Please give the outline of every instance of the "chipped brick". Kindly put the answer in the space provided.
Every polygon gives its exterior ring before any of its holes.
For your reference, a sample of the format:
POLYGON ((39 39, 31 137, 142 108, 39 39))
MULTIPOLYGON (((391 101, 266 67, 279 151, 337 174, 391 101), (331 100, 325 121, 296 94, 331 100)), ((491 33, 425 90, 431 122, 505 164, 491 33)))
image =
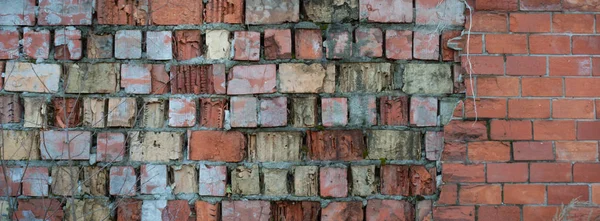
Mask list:
POLYGON ((166 119, 165 115, 166 103, 164 100, 157 98, 145 98, 144 101, 143 112, 143 116, 140 125, 147 128, 162 128, 166 119))
POLYGON ((170 98, 169 101, 168 124, 172 127, 193 127, 196 123, 196 101, 192 98, 170 98))
POLYGON ((225 196, 226 192, 227 174, 227 166, 212 166, 203 164, 199 164, 199 195, 203 196, 225 196))
POLYGON ((320 183, 320 195, 323 197, 346 197, 348 193, 347 172, 347 168, 320 167, 320 178, 319 176, 320 183))
POLYGON ((338 77, 338 92, 379 92, 387 90, 390 88, 390 79, 392 78, 391 65, 390 63, 347 63, 340 66, 341 72, 338 77))
POLYGON ((205 35, 207 48, 206 57, 208 59, 226 59, 230 57, 230 32, 226 30, 207 30, 205 35))
POLYGON ((111 216, 111 211, 109 207, 108 199, 84 199, 82 200, 78 199, 66 202, 65 210, 69 212, 66 213, 66 220, 72 220, 83 219, 93 221, 101 221, 106 219, 111 216))
POLYGON ((298 0, 249 0, 245 2, 245 24, 278 24, 288 22, 298 22, 299 18, 299 11, 300 5, 298 0))
POLYGON ((231 68, 228 77, 227 94, 232 95, 253 94, 272 93, 276 92, 276 65, 272 64, 268 64, 266 65, 250 65, 246 66, 238 65, 231 68))
POLYGON ((114 166, 110 168, 110 176, 109 191, 110 195, 119 195, 132 196, 136 194, 137 184, 137 180, 134 168, 130 166, 114 166))
POLYGON ((369 22, 390 23, 409 23, 413 21, 413 1, 409 0, 364 0, 360 1, 360 5, 359 9, 360 13, 360 20, 365 20, 369 22))
POLYGON ((302 1, 303 7, 303 14, 309 21, 321 23, 337 23, 345 21, 351 21, 358 20, 358 0, 343 0, 339 1, 333 0, 326 0, 322 1, 302 1))
MULTIPOLYGON (((170 89, 169 85, 170 79, 169 73, 165 70, 165 65, 163 64, 154 64, 150 67, 152 67, 151 71, 151 78, 152 94, 162 94, 169 93, 170 89)), ((223 72, 224 74, 224 69, 223 72)))
POLYGON ((122 199, 118 205, 116 205, 117 209, 117 221, 141 221, 141 212, 142 202, 141 200, 129 199, 122 199))
POLYGON ((352 47, 353 49, 352 41, 352 37, 350 33, 346 30, 340 29, 342 30, 336 30, 328 31, 326 37, 327 35, 327 39, 324 44, 326 51, 326 57, 329 59, 346 59, 352 57, 352 47))
POLYGON ((406 96, 392 97, 390 96, 380 97, 380 124, 382 125, 399 126, 403 126, 408 125, 409 115, 408 97, 406 96))
POLYGON ((135 126, 137 109, 137 104, 135 98, 108 98, 108 106, 107 127, 131 127, 135 126))
POLYGON ((21 122, 21 119, 23 114, 23 110, 20 99, 17 93, 12 95, 0 95, 0 124, 13 123, 17 123, 21 122))
POLYGON ((270 203, 267 201, 242 201, 222 201, 222 220, 244 220, 265 221, 269 221, 271 216, 270 203))
POLYGON ((200 98, 200 110, 199 123, 201 127, 214 128, 223 128, 224 124, 225 112, 228 108, 227 100, 220 98, 200 98))
POLYGON ((310 64, 312 65, 303 64, 289 63, 279 64, 279 91, 282 93, 333 93, 335 88, 335 64, 330 64, 324 66, 320 64, 310 64))
POLYGON ((4 130, 2 130, 0 140, 1 149, 0 153, 0 159, 5 160, 40 160, 39 145, 39 132, 37 131, 4 130))
POLYGON ((140 170, 140 194, 165 194, 170 193, 170 189, 167 188, 167 165, 160 165, 144 164, 146 165, 141 165, 140 170))
POLYGON ((386 30, 385 39, 385 50, 386 58, 390 59, 399 60, 411 60, 413 56, 412 54, 413 38, 413 32, 405 30, 386 30))
POLYGON ((436 176, 435 168, 425 168, 425 166, 413 165, 410 168, 410 189, 411 195, 415 196, 420 195, 431 195, 435 193, 436 189, 436 184, 435 179, 436 181, 435 175, 436 176))
POLYGON ((56 64, 39 64, 16 62, 6 62, 6 70, 4 78, 4 90, 8 91, 25 92, 52 93, 58 92, 61 73, 62 73, 62 69, 60 65, 56 64))
POLYGON ((300 97, 292 98, 291 105, 291 115, 292 125, 295 127, 314 127, 317 123, 317 97, 313 96, 308 97, 300 97))
POLYGON ((343 161, 354 161, 363 159, 363 155, 366 149, 363 133, 359 130, 326 130, 322 131, 307 131, 307 142, 309 151, 308 155, 311 160, 330 161, 342 160, 343 161))
POLYGON ((75 196, 80 194, 80 189, 78 183, 79 181, 80 169, 77 167, 57 166, 59 167, 53 167, 51 171, 52 179, 51 188, 53 195, 68 196, 75 196))
POLYGON ((101 128, 105 127, 105 115, 106 99, 102 98, 91 98, 85 97, 87 98, 83 98, 83 121, 81 125, 96 128, 101 128))
POLYGON ((206 23, 220 23, 239 24, 243 22, 244 14, 244 0, 209 0, 204 11, 204 19, 206 23))
POLYGON ((142 34, 140 30, 118 30, 115 35, 115 47, 114 55, 115 53, 115 58, 120 59, 137 59, 141 58, 142 50, 142 34))
POLYGON ((158 31, 154 32, 149 30, 146 34, 146 50, 147 58, 151 60, 168 60, 172 59, 173 55, 172 48, 172 35, 171 31, 158 31))
POLYGON ((82 49, 81 31, 77 29, 67 28, 55 30, 54 41, 55 51, 54 58, 60 60, 78 60, 82 58, 82 54, 83 48, 82 49))
POLYGON ((251 61, 258 61, 260 58, 260 48, 261 44, 260 39, 260 32, 244 31, 234 31, 233 48, 234 60, 251 61))
POLYGON ((427 160, 436 161, 440 160, 443 148, 444 148, 444 139, 443 141, 444 134, 443 132, 431 131, 427 131, 425 135, 425 140, 426 158, 427 160))
POLYGON ((48 188, 50 180, 49 177, 49 173, 48 168, 44 167, 28 167, 25 171, 22 182, 22 194, 26 196, 48 196, 48 188))
POLYGON ((348 121, 348 115, 347 98, 321 98, 322 114, 322 122, 323 126, 328 127, 343 126, 347 125, 348 121))
POLYGON ((375 177, 375 165, 371 165, 359 166, 351 165, 351 180, 352 184, 351 192, 353 196, 367 196, 372 195, 377 193, 377 181, 375 177))
POLYGON ((130 157, 130 161, 145 161, 168 162, 171 160, 182 160, 183 138, 183 134, 176 132, 146 132, 132 131, 128 133, 130 157))
POLYGON ((349 125, 360 126, 369 126, 377 124, 377 109, 376 100, 375 96, 353 96, 349 98, 349 125))
POLYGON ((96 10, 96 14, 99 24, 120 25, 146 25, 148 17, 148 1, 142 1, 123 0, 119 1, 97 1, 96 10))
POLYGON ((315 166, 296 166, 294 169, 294 196, 318 196, 319 187, 318 176, 319 167, 315 166))
POLYGON ((280 169, 262 168, 262 172, 263 176, 262 181, 264 185, 264 195, 273 196, 282 196, 288 194, 288 170, 284 169, 280 169))
POLYGON ((198 179, 197 170, 194 165, 172 165, 171 168, 173 179, 172 177, 173 194, 188 193, 198 193, 198 179))
POLYGON ((5 174, 0 180, 0 196, 4 197, 17 196, 21 195, 21 181, 24 175, 23 168, 19 167, 0 167, 0 173, 5 174))
POLYGON ((189 160, 196 160, 221 161, 230 162, 238 162, 243 160, 245 155, 246 139, 243 133, 236 131, 189 131, 188 135, 189 137, 188 145, 189 153, 189 160))
POLYGON ((231 171, 231 177, 232 181, 231 186, 232 191, 234 194, 247 195, 256 195, 260 194, 259 167, 255 164, 250 167, 240 166, 236 167, 235 169, 231 171))
POLYGON ((40 140, 40 147, 41 155, 43 160, 88 160, 90 155, 91 139, 91 133, 87 131, 41 131, 40 140))
POLYGON ((201 1, 187 0, 149 0, 149 3, 152 7, 151 19, 151 23, 155 25, 178 25, 187 24, 202 25, 202 19, 203 5, 201 1))
POLYGON ((373 200, 368 200, 366 210, 366 221, 389 220, 414 220, 415 212, 412 204, 406 201, 392 200, 387 200, 371 199, 373 200))
POLYGON ((414 40, 413 55, 415 59, 426 60, 438 60, 440 52, 439 51, 440 37, 439 33, 428 33, 421 31, 415 31, 414 34, 414 40))
POLYGON ((279 201, 273 203, 271 207, 272 214, 273 220, 303 220, 301 221, 310 220, 319 220, 319 213, 321 209, 321 206, 319 202, 309 201, 303 201, 299 202, 295 201, 279 201))
POLYGON ((406 131, 380 130, 371 130, 367 138, 368 154, 367 159, 382 159, 382 158, 398 160, 419 160, 421 155, 420 140, 420 135, 418 132, 406 131))
POLYGON ((230 117, 231 127, 257 127, 258 123, 258 115, 257 111, 258 103, 258 99, 255 97, 230 97, 230 113, 231 113, 230 117))
POLYGON ((13 214, 13 218, 16 220, 27 220, 31 219, 35 220, 60 221, 64 219, 64 213, 61 202, 57 199, 19 199, 17 204, 18 204, 17 210, 13 214))
POLYGON ((292 59, 292 38, 290 29, 265 29, 264 34, 264 41, 263 46, 265 59, 269 60, 280 59, 292 59))
POLYGON ((31 58, 38 59, 36 58, 48 59, 49 55, 50 47, 50 31, 46 30, 41 30, 37 31, 27 28, 23 28, 23 50, 24 54, 31 58))
POLYGON ((215 203, 215 204, 203 201, 196 201, 195 203, 196 221, 217 221, 221 220, 220 211, 221 211, 220 204, 221 203, 215 203))
POLYGON ((95 1, 89 0, 61 0, 57 1, 49 0, 39 0, 39 6, 38 25, 92 25, 93 3, 95 1))
POLYGON ((401 165, 383 165, 380 170, 381 188, 381 193, 385 195, 395 195, 410 196, 410 185, 409 166, 401 165))
POLYGON ((0 29, 0 59, 14 59, 19 58, 19 31, 16 29, 0 29))
POLYGON ((93 64, 83 63, 74 64, 67 65, 67 77, 65 81, 65 92, 77 94, 84 93, 114 93, 118 91, 118 77, 120 73, 120 65, 117 63, 97 63, 93 64))
POLYGON ((411 125, 422 126, 436 126, 437 124, 438 102, 436 98, 432 97, 420 97, 414 96, 411 97, 410 112, 410 121, 411 125))
POLYGON ((125 137, 123 133, 116 133, 105 132, 97 134, 97 147, 96 160, 100 162, 110 162, 119 161, 123 160, 123 157, 125 153, 125 137))
POLYGON ((357 52, 359 56, 364 57, 381 57, 383 54, 383 32, 378 28, 364 28, 360 27, 355 30, 355 43, 358 48, 357 52))
POLYGON ((187 200, 169 200, 166 207, 163 211, 161 215, 162 220, 169 221, 186 221, 190 219, 191 211, 190 205, 189 205, 187 200))
POLYGON ((171 92, 174 94, 226 94, 225 85, 225 66, 222 64, 214 64, 212 65, 179 65, 171 68, 170 77, 171 75, 171 92))
POLYGON ((249 149, 251 160, 259 162, 294 161, 300 161, 300 149, 302 145, 302 134, 298 132, 259 132, 252 137, 249 149))
POLYGON ((82 101, 77 98, 62 98, 56 97, 58 98, 53 98, 52 103, 54 111, 55 126, 62 128, 68 128, 77 127, 81 125, 82 121, 82 101))
POLYGON ((22 4, 14 4, 9 7, 4 7, 0 8, 0 25, 8 25, 17 26, 24 25, 31 26, 35 25, 36 1, 34 0, 26 0, 19 2, 22 4))
POLYGON ((108 170, 104 167, 95 167, 91 166, 89 167, 84 167, 83 169, 84 176, 82 190, 83 194, 88 194, 94 196, 105 196, 109 193, 107 192, 108 188, 108 183, 109 177, 108 170))
POLYGON ((304 59, 319 60, 323 58, 323 51, 322 53, 323 42, 320 29, 299 29, 295 31, 295 51, 297 59, 304 59))
POLYGON ((260 99, 259 124, 263 127, 270 127, 287 126, 287 112, 288 114, 287 105, 287 97, 276 97, 274 98, 266 98, 260 99))
POLYGON ((406 65, 403 74, 403 80, 404 84, 402 89, 405 93, 412 94, 449 94, 453 92, 452 72, 449 64, 420 64, 412 63, 406 65))
POLYGON ((151 92, 152 86, 151 74, 152 66, 151 64, 121 64, 120 85, 126 93, 137 94, 148 94, 151 92))
POLYGON ((177 60, 187 60, 198 57, 202 55, 202 46, 203 44, 200 30, 175 30, 175 37, 173 43, 173 51, 174 55, 177 60))
POLYGON ((362 204, 362 202, 358 201, 350 201, 348 202, 330 202, 326 207, 322 209, 321 218, 322 221, 333 221, 337 220, 356 221, 360 221, 364 219, 364 214, 362 204))

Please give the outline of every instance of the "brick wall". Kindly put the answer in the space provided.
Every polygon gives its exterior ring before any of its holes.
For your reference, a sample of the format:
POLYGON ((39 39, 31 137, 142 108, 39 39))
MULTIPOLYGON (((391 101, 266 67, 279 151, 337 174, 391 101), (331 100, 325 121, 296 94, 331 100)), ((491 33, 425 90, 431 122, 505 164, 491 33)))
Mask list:
POLYGON ((600 11, 595 1, 550 1, 513 0, 468 2, 474 9, 468 57, 466 53, 466 33, 459 37, 470 15, 461 0, 207 0, 121 0, 0 0, 0 24, 0 147, 0 215, 1 219, 92 220, 509 220, 547 220, 555 214, 559 205, 579 196, 577 208, 569 211, 577 218, 600 211, 592 207, 599 199, 595 182, 600 182, 597 142, 600 128, 596 122, 597 86, 594 54, 600 54, 594 11, 600 11), (460 52, 447 47, 448 40, 454 43, 460 52))

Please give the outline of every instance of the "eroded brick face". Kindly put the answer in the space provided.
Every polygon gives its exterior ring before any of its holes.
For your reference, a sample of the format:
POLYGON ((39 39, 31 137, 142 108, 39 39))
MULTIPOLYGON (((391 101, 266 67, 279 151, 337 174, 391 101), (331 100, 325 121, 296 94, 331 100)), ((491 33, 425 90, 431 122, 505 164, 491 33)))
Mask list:
POLYGON ((181 94, 225 94, 225 67, 218 64, 213 65, 183 65, 172 67, 170 73, 171 77, 170 84, 172 93, 181 94))

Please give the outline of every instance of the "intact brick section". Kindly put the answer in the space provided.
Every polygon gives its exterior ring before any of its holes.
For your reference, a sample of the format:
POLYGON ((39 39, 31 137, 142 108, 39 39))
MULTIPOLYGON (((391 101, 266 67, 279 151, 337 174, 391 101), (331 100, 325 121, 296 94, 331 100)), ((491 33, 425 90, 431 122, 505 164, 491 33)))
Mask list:
POLYGON ((246 138, 241 132, 203 131, 191 131, 188 133, 189 137, 188 144, 190 160, 203 160, 214 161, 237 162, 241 161, 245 158, 246 138))

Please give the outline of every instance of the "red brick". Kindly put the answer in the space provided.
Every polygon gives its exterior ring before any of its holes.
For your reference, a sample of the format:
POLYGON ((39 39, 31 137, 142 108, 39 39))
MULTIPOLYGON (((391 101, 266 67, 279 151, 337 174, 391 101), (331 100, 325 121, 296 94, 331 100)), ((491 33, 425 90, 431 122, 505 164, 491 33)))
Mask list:
POLYGON ((551 142, 513 142, 513 150, 514 160, 555 160, 552 144, 551 142))
POLYGON ((444 148, 442 154, 441 160, 445 162, 454 161, 465 162, 466 160, 466 154, 467 156, 466 149, 467 151, 466 143, 460 142, 445 142, 444 148))
POLYGON ((323 131, 307 131, 306 142, 308 145, 308 155, 311 160, 329 161, 333 160, 352 161, 363 159, 363 155, 366 150, 366 146, 363 133, 359 130, 325 130, 323 131))
POLYGON ((270 205, 268 201, 222 201, 222 220, 243 220, 250 219, 258 221, 269 221, 271 214, 270 205))
POLYGON ((531 184, 504 184, 504 204, 541 204, 545 202, 545 197, 546 189, 545 185, 531 184))
POLYGON ((203 43, 200 30, 175 30, 175 37, 173 41, 173 51, 174 55, 177 60, 187 60, 198 57, 202 55, 202 47, 203 43))
POLYGON ((423 31, 415 31, 413 34, 413 56, 415 59, 426 60, 439 60, 439 54, 440 35, 436 32, 431 33, 423 31))
POLYGON ((591 1, 573 0, 563 1, 563 9, 566 11, 588 12, 596 12, 600 11, 600 6, 597 1, 591 1))
MULTIPOLYGON (((0 180, 0 196, 4 197, 17 196, 21 195, 21 180, 24 174, 23 168, 19 167, 2 167, 0 170, 4 174, 0 180)), ((47 194, 47 185, 46 187, 46 196, 47 194)))
POLYGON ((319 179, 320 183, 320 195, 323 197, 345 197, 348 195, 347 168, 320 167, 320 175, 319 179))
POLYGON ((36 31, 28 28, 24 28, 23 32, 23 50, 24 54, 31 58, 38 59, 36 58, 48 59, 50 47, 50 32, 47 30, 42 30, 36 31))
POLYGON ((150 0, 149 5, 151 6, 152 12, 150 13, 151 19, 151 23, 155 25, 170 25, 193 24, 198 25, 202 24, 202 18, 203 6, 202 2, 191 0, 150 0))
POLYGON ((257 110, 258 106, 258 99, 255 97, 231 97, 230 100, 230 119, 229 117, 231 127, 247 127, 249 128, 258 126, 258 114, 257 110))
POLYGON ((473 118, 477 116, 479 119, 484 118, 505 118, 507 115, 507 99, 485 98, 478 98, 474 102, 473 99, 465 99, 465 117, 469 118, 473 118), (477 114, 475 111, 474 105, 476 105, 477 114))
POLYGON ((506 65, 506 74, 509 75, 542 76, 546 74, 546 61, 547 63, 546 57, 538 57, 516 56, 507 56, 506 65))
POLYGON ((508 99, 508 117, 512 119, 527 118, 550 118, 550 100, 546 99, 508 99))
POLYGON ((600 204, 600 184, 592 184, 591 192, 592 198, 592 203, 596 204, 596 205, 600 204))
POLYGON ((225 94, 225 71, 224 66, 215 64, 211 65, 179 65, 171 68, 170 75, 171 92, 174 94, 225 94))
POLYGON ((206 5, 203 16, 206 23, 222 23, 239 24, 243 23, 244 13, 244 1, 242 0, 225 1, 221 0, 209 0, 206 5))
POLYGON ((187 200, 168 200, 166 206, 162 212, 161 215, 162 220, 171 221, 186 221, 190 220, 190 218, 191 210, 187 200))
POLYGON ((508 32, 507 19, 507 13, 500 13, 480 11, 477 11, 472 14, 473 21, 471 26, 469 18, 470 17, 466 16, 466 21, 465 28, 471 28, 472 32, 508 32))
POLYGON ((494 182, 527 182, 528 178, 528 163, 496 163, 492 164, 488 163, 487 166, 487 183, 494 182))
POLYGON ((410 182, 409 167, 402 165, 383 165, 380 172, 381 180, 381 193, 385 195, 397 195, 410 196, 410 182))
POLYGON ((521 78, 522 88, 522 96, 534 96, 543 97, 552 96, 554 97, 563 95, 563 78, 533 77, 531 78, 521 78))
POLYGON ((470 74, 477 75, 504 75, 504 58, 501 56, 469 56, 467 61, 466 55, 461 57, 462 66, 465 68, 469 68, 468 63, 470 60, 472 68, 472 73, 470 74))
POLYGON ((393 97, 390 96, 380 97, 380 108, 379 106, 380 114, 380 125, 401 126, 408 125, 408 121, 409 117, 408 112, 409 108, 408 103, 408 97, 406 96, 393 97))
POLYGON ((114 166, 110 168, 110 176, 109 191, 110 195, 133 196, 136 194, 137 186, 137 180, 134 167, 129 166, 114 166))
MULTIPOLYGON (((600 76, 600 57, 593 57, 592 60, 593 65, 591 66, 593 67, 592 71, 592 75, 595 76, 600 76)), ((600 23, 599 26, 600 27, 600 23)), ((600 30, 600 28, 598 29, 600 30)))
POLYGON ((57 127, 64 128, 76 127, 80 126, 82 118, 82 104, 80 99, 74 98, 53 98, 52 102, 54 110, 54 114, 55 124, 57 127))
POLYGON ((127 199, 123 199, 116 205, 117 207, 117 221, 141 221, 142 200, 127 199))
POLYGON ((359 12, 360 20, 365 20, 369 22, 386 23, 409 23, 413 21, 413 1, 407 0, 368 0, 364 1, 361 1, 359 7, 359 12))
POLYGON ((550 57, 549 64, 550 62, 549 74, 552 76, 590 76, 592 72, 592 65, 591 61, 589 57, 550 57))
POLYGON ((48 196, 48 186, 50 183, 48 168, 44 167, 33 167, 29 166, 25 171, 23 176, 22 185, 22 195, 29 196, 48 196))
POLYGON ((323 126, 327 127, 340 126, 345 126, 348 122, 348 111, 347 98, 321 98, 322 114, 322 122, 323 126))
POLYGON ((39 6, 38 25, 92 25, 93 1, 89 0, 78 1, 72 0, 63 0, 59 1, 45 0, 39 0, 39 6))
POLYGON ((439 198, 436 202, 436 203, 441 204, 456 204, 458 199, 458 188, 457 184, 443 184, 440 189, 440 194, 439 198))
POLYGON ((521 221, 521 209, 516 206, 480 206, 477 211, 478 219, 489 221, 521 221))
POLYGON ((14 59, 19 58, 19 31, 15 29, 14 30, 8 29, 4 29, 6 30, 0 30, 0 59, 14 59))
MULTIPOLYGON (((326 55, 328 59, 339 59, 350 58, 353 56, 352 51, 353 47, 352 38, 350 32, 346 30, 341 30, 335 29, 327 32, 327 39, 325 43, 326 51, 326 55)), ((412 42, 412 37, 410 41, 412 42)), ((412 43, 411 47, 412 49, 412 43)), ((411 57, 412 59, 412 54, 411 57)))
POLYGON ((412 196, 431 195, 435 193, 437 188, 436 183, 436 171, 435 167, 429 168, 424 167, 426 166, 412 165, 410 168, 409 177, 410 175, 410 192, 412 196))
POLYGON ((600 96, 600 91, 595 89, 600 87, 600 78, 565 78, 565 86, 566 96, 571 97, 595 97, 600 96))
POLYGON ((573 43, 573 54, 591 54, 596 55, 600 54, 600 36, 573 36, 572 45, 573 43))
POLYGON ((273 98, 264 98, 260 99, 260 106, 259 119, 261 127, 270 127, 287 126, 287 97, 275 97, 273 98))
POLYGON ((321 217, 321 221, 335 221, 339 220, 354 221, 361 221, 364 219, 364 215, 363 211, 362 202, 358 201, 350 201, 348 202, 330 202, 327 206, 322 209, 321 217))
POLYGON ((473 221, 475 221, 475 207, 473 206, 449 206, 447 207, 435 207, 433 214, 434 220, 443 220, 445 219, 450 220, 473 221))
POLYGON ((510 16, 510 24, 509 22, 511 32, 529 32, 527 33, 536 32, 550 32, 551 22, 551 13, 511 13, 510 16))
POLYGON ((510 143, 506 142, 488 141, 482 142, 468 142, 468 159, 472 162, 505 162, 510 160, 511 156, 511 152, 510 143))
POLYGON ((103 162, 111 162, 124 160, 123 159, 125 152, 125 136, 121 133, 104 132, 97 134, 97 146, 96 161, 103 162))
MULTIPOLYGON (((151 81, 152 93, 150 94, 162 94, 169 93, 170 91, 170 85, 169 87, 170 78, 169 73, 166 72, 164 64, 153 64, 150 72, 151 74, 151 81)), ((213 65, 213 68, 222 67, 223 71, 221 72, 224 73, 224 65, 213 65)), ((223 89, 221 93, 224 93, 224 87, 221 88, 223 89)), ((223 77, 223 83, 224 81, 224 75, 223 77)))
POLYGON ((552 22, 552 32, 557 33, 588 33, 590 34, 594 32, 594 16, 590 14, 562 14, 558 13, 553 15, 552 22))
POLYGON ((266 65, 253 65, 243 66, 239 65, 232 68, 228 76, 228 85, 227 94, 233 95, 246 94, 251 94, 272 93, 276 91, 276 65, 272 64, 268 64, 266 65))
POLYGON ((530 182, 571 182, 572 178, 571 169, 571 163, 531 163, 530 168, 530 182))
MULTIPOLYGON (((456 59, 458 59, 457 54, 458 52, 448 47, 449 46, 445 43, 447 42, 453 38, 461 36, 461 31, 444 31, 443 33, 442 31, 441 41, 442 43, 441 48, 442 60, 445 61, 453 61, 456 59)), ((478 44, 476 44, 480 42, 482 35, 477 35, 479 36, 471 36, 471 39, 469 41, 469 53, 475 53, 473 54, 481 53, 477 47, 477 46, 482 46, 482 44, 478 44)), ((462 47, 463 47, 466 52, 466 40, 465 40, 462 47)))
POLYGON ((148 2, 140 2, 128 1, 124 2, 106 1, 97 1, 96 10, 96 15, 98 20, 98 24, 121 25, 146 25, 147 20, 148 6, 148 2))
POLYGON ((280 201, 274 202, 271 206, 272 216, 273 220, 319 220, 319 213, 321 209, 321 206, 319 202, 307 201, 298 202, 294 201, 280 201))
POLYGON ((227 108, 227 100, 220 98, 200 98, 200 109, 199 124, 201 127, 216 128, 223 128, 224 117, 225 111, 227 108))
POLYGON ((82 58, 82 53, 83 49, 82 48, 81 31, 76 29, 70 29, 64 28, 66 29, 61 29, 55 30, 54 41, 54 58, 60 60, 78 60, 82 58))
POLYGON ((265 59, 271 60, 276 59, 288 59, 292 58, 292 38, 290 29, 266 29, 264 32, 264 51, 265 59))
POLYGON ((488 140, 487 132, 486 123, 481 121, 477 122, 471 121, 459 121, 455 120, 449 122, 444 128, 444 138, 446 142, 453 141, 459 141, 461 142, 468 141, 488 140))
POLYGON ((171 127, 193 127, 196 123, 196 101, 192 98, 169 98, 168 125, 171 127))
MULTIPOLYGON (((572 208, 568 213, 568 218, 572 220, 583 220, 596 219, 600 218, 600 210, 596 207, 575 207, 577 208, 572 208)), ((583 205, 586 202, 582 202, 583 205)))
POLYGON ((65 215, 62 206, 61 202, 57 199, 19 199, 17 204, 18 204, 17 210, 13 214, 13 218, 16 220, 39 220, 56 221, 62 221, 65 215))
POLYGON ((425 134, 425 143, 426 157, 427 159, 433 161, 439 161, 442 154, 442 150, 444 149, 444 143, 443 139, 444 135, 443 130, 442 132, 432 131, 426 131, 425 134))
MULTIPOLYGON (((5 62, 3 61, 1 61, 0 64, 0 72, 3 72, 4 73, 5 62)), ((4 83, 4 79, 1 75, 0 78, 0 90, 4 89, 3 88, 4 83)))
POLYGON ((31 26, 35 25, 36 4, 36 0, 26 0, 19 3, 21 4, 11 7, 7 7, 0 9, 0 14, 2 15, 0 21, 0 25, 8 25, 17 26, 24 25, 31 26))
POLYGON ((221 219, 219 211, 221 210, 220 207, 220 203, 211 203, 203 201, 196 201, 194 205, 195 209, 196 217, 196 221, 217 221, 221 219))
POLYGON ((415 96, 411 97, 410 110, 410 124, 417 126, 436 126, 437 122, 438 102, 436 98, 432 97, 422 97, 415 96))
POLYGON ((576 136, 576 130, 574 121, 564 120, 539 120, 533 122, 534 128, 534 140, 575 140, 576 136))
POLYGON ((415 212, 412 204, 406 201, 392 200, 386 200, 372 199, 367 201, 366 212, 366 221, 392 220, 406 221, 415 219, 415 212))
POLYGON ((559 210, 559 206, 524 206, 523 209, 523 219, 526 221, 543 221, 552 220, 559 210))
POLYGON ((323 43, 322 42, 321 30, 317 29, 299 29, 295 31, 295 51, 297 59, 306 59, 315 60, 322 59, 323 55, 322 48, 323 43))
POLYGON ((261 46, 260 37, 260 33, 251 31, 234 31, 234 38, 232 43, 233 45, 233 55, 234 53, 233 60, 250 61, 258 61, 260 58, 260 44, 261 46))
POLYGON ((358 27, 360 28, 355 29, 355 44, 358 49, 358 55, 362 57, 382 57, 383 53, 383 32, 378 28, 364 28, 358 27))
POLYGON ((459 192, 459 200, 460 204, 502 204, 502 187, 499 185, 490 184, 492 185, 461 185, 459 192))
POLYGON ((494 140, 532 140, 532 125, 531 121, 507 120, 492 120, 490 124, 490 138, 494 140))
POLYGON ((484 182, 485 178, 484 165, 482 164, 471 164, 469 165, 453 163, 443 163, 442 166, 442 180, 445 182, 456 182, 460 183, 477 182, 484 182))
POLYGON ((189 138, 188 146, 189 152, 189 160, 196 160, 218 161, 233 162, 238 162, 243 160, 245 155, 246 140, 245 136, 241 132, 233 131, 228 132, 218 131, 189 131, 189 138))
POLYGON ((386 30, 385 37, 385 50, 386 58, 390 59, 399 60, 411 60, 413 56, 412 53, 413 37, 412 39, 413 32, 404 30, 386 30))
POLYGON ((500 54, 504 53, 509 54, 523 54, 527 53, 527 36, 523 34, 488 34, 485 36, 486 40, 486 52, 494 54, 500 54))
MULTIPOLYGON (((467 35, 463 35, 458 43, 458 46, 463 49, 460 51, 455 51, 451 49, 446 49, 448 44, 444 43, 442 46, 442 54, 444 55, 444 51, 448 50, 448 53, 452 52, 452 56, 453 56, 455 61, 457 61, 457 53, 464 56, 464 55, 468 54, 471 55, 478 54, 482 54, 483 52, 483 35, 479 34, 471 34, 469 39, 467 35), (468 53, 467 53, 467 49, 468 49, 468 53)), ((442 42, 447 42, 451 39, 446 39, 445 40, 443 35, 442 38, 442 42)), ((471 56, 469 56, 469 60, 470 59, 474 58, 471 56)), ((465 58, 466 60, 466 55, 465 58)))
MULTIPOLYGON (((573 167, 573 182, 590 183, 596 183, 600 182, 600 164, 596 163, 575 163, 573 167)), ((596 153, 593 157, 597 156, 597 154, 596 153)), ((594 161, 596 160, 591 160, 594 161)))
POLYGON ((91 143, 91 133, 88 131, 42 131, 40 135, 40 143, 44 144, 41 154, 43 160, 87 160, 89 159, 91 143))
POLYGON ((552 118, 561 118, 584 119, 593 119, 595 115, 594 110, 594 104, 593 100, 585 100, 563 99, 554 99, 552 102, 552 118))
POLYGON ((562 205, 569 204, 573 199, 577 199, 578 202, 584 203, 589 201, 589 190, 587 185, 548 185, 548 204, 557 204, 562 205))
MULTIPOLYGON (((493 77, 481 78, 477 78, 476 90, 477 96, 493 96, 506 97, 519 96, 519 78, 515 77, 493 77)), ((467 89, 467 95, 473 95, 468 93, 470 93, 470 89, 467 89)), ((466 85, 468 86, 469 84, 467 81, 466 85)))
POLYGON ((478 10, 503 11, 514 11, 518 10, 518 1, 516 0, 477 0, 475 3, 475 9, 478 10))
MULTIPOLYGON (((570 54, 571 50, 571 41, 569 36, 559 35, 529 35, 530 54, 570 54)), ((551 56, 550 64, 552 65, 552 57, 551 56)))
POLYGON ((23 109, 20 98, 17 93, 12 95, 0 95, 0 124, 13 123, 19 123, 23 115, 23 109))
POLYGON ((562 6, 560 0, 524 0, 520 1, 520 9, 524 11, 557 11, 561 10, 562 6))

